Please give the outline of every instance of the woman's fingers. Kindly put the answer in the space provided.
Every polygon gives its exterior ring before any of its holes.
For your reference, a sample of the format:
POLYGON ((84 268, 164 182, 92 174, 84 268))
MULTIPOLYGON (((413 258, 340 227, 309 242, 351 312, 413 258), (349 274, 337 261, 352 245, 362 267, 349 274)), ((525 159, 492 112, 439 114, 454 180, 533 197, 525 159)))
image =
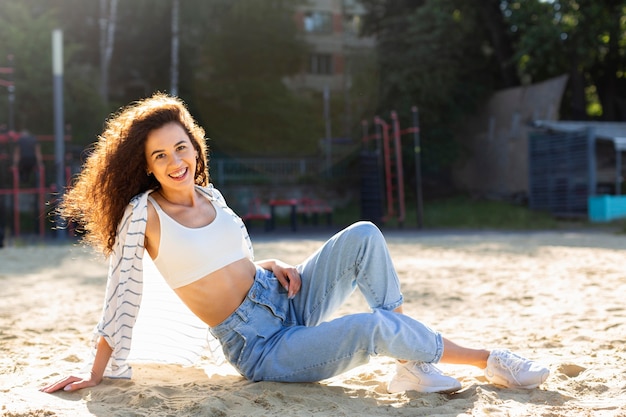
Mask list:
POLYGON ((90 380, 80 380, 82 381, 72 383, 67 385, 64 387, 64 391, 68 391, 70 392, 97 385, 97 384, 90 380))
POLYGON ((286 271, 289 279, 288 296, 289 298, 293 298, 299 291, 301 287, 301 278, 298 272, 295 268, 291 268, 286 271))
POLYGON ((59 390, 62 389, 69 384, 80 380, 82 379, 77 377, 71 376, 69 376, 46 386, 40 389, 40 391, 48 393, 51 393, 59 390))
POLYGON ((301 285, 301 279, 299 273, 296 268, 289 266, 288 267, 280 265, 278 265, 274 268, 273 272, 276 277, 284 288, 288 291, 288 297, 292 298, 299 292, 301 285))
POLYGON ((278 271, 274 271, 274 274, 285 290, 289 291, 290 282, 287 275, 283 268, 278 271))
POLYGON ((58 391, 62 389, 66 391, 74 391, 83 388, 96 385, 87 380, 76 376, 69 376, 51 384, 40 389, 43 392, 50 393, 58 391))

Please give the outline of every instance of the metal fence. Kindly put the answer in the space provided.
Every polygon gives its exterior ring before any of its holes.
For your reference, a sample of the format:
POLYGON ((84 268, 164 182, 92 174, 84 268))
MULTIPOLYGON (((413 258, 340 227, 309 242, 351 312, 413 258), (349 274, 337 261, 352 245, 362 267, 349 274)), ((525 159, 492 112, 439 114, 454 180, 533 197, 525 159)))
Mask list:
POLYGON ((308 177, 323 175, 325 167, 323 163, 317 158, 247 158, 237 159, 215 158, 210 160, 212 180, 219 185, 223 185, 237 183, 248 183, 252 184, 267 183, 294 183, 308 177))
POLYGON ((531 209, 548 211, 557 216, 584 216, 587 212, 587 198, 595 193, 596 176, 594 138, 588 130, 574 132, 531 132, 529 136, 529 205, 531 209))

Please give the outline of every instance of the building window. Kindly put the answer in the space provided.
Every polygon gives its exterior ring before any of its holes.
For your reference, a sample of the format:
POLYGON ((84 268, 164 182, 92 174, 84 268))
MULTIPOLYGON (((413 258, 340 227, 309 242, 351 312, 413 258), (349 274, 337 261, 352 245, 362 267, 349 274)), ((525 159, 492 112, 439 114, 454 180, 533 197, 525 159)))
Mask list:
POLYGON ((355 15, 345 14, 344 17, 344 31, 349 34, 355 35, 359 35, 362 25, 362 19, 360 15, 355 15))
POLYGON ((304 14, 304 28, 305 32, 314 33, 328 33, 332 31, 332 14, 329 12, 313 11, 309 11, 304 14))
POLYGON ((331 54, 311 54, 309 60, 309 67, 308 72, 311 74, 325 75, 329 75, 333 73, 333 62, 331 54))

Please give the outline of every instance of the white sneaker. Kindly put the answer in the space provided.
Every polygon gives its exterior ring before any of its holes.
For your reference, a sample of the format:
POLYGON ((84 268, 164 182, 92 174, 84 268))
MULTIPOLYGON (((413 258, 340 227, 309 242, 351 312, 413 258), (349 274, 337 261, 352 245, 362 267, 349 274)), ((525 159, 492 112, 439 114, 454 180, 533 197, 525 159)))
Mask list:
POLYGON ((445 375, 437 368, 433 365, 429 363, 413 361, 403 363, 397 362, 397 369, 396 373, 389 383, 387 389, 389 393, 394 393, 412 390, 424 393, 451 393, 460 390, 462 387, 461 383, 455 378, 445 375))
POLYGON ((546 380, 549 375, 548 369, 532 361, 517 355, 507 350, 501 349, 491 351, 485 371, 485 376, 491 383, 509 388, 518 388, 531 389, 537 387, 546 380))

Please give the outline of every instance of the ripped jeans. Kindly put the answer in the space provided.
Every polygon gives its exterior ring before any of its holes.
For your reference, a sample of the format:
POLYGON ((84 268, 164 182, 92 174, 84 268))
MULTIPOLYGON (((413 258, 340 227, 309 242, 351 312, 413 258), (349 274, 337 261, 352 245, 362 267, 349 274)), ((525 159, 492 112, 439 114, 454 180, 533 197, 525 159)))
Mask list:
POLYGON ((257 268, 255 280, 245 300, 226 320, 211 329, 211 333, 221 342, 227 360, 246 378, 253 381, 311 382, 323 380, 368 362, 372 355, 383 355, 399 359, 438 362, 443 352, 443 340, 441 335, 420 322, 409 317, 392 311, 401 305, 403 301, 398 278, 392 263, 383 235, 375 225, 369 222, 358 222, 336 234, 302 264, 297 266, 302 280, 302 288, 292 300, 271 271, 257 268), (327 320, 357 287, 361 291, 371 308, 371 312, 352 314, 327 320))

